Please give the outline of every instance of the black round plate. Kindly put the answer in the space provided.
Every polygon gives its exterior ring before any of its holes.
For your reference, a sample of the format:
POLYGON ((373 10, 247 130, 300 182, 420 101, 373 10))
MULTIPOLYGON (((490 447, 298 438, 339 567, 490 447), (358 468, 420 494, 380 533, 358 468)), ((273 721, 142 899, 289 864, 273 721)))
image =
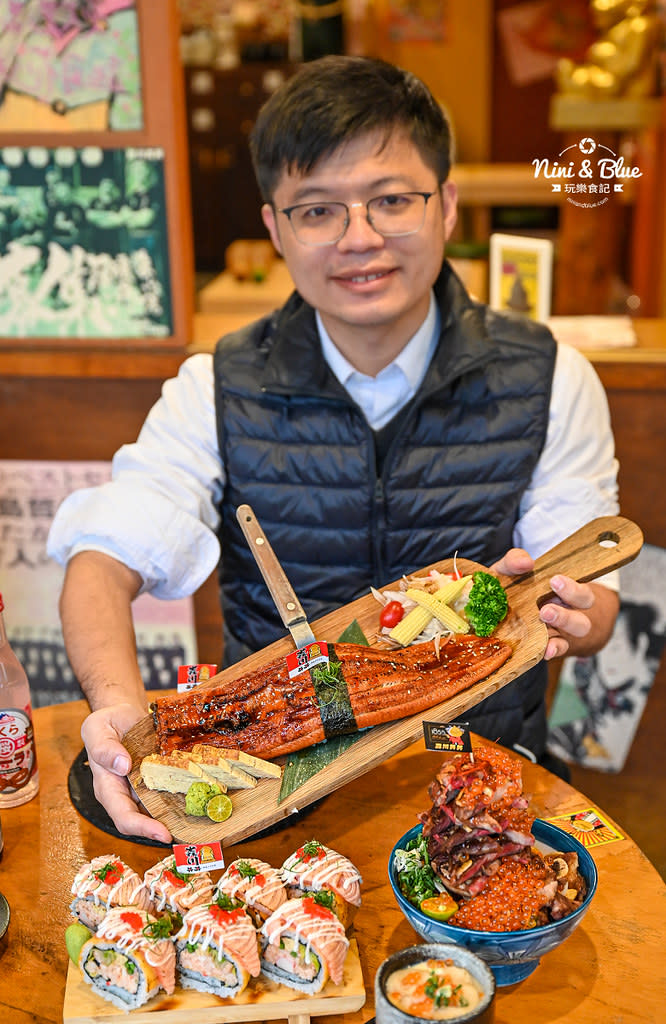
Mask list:
MULTIPOLYGON (((68 775, 68 791, 73 805, 80 815, 101 830, 117 838, 169 850, 171 844, 163 844, 145 837, 128 836, 118 831, 104 808, 96 799, 93 789, 92 773, 89 766, 86 749, 84 747, 74 760, 68 775)), ((247 839, 259 839, 280 831, 299 822, 323 802, 324 798, 294 813, 247 839)))
POLYGON ((93 789, 92 773, 88 762, 87 752, 84 747, 74 760, 68 775, 68 790, 73 805, 81 816, 101 830, 115 837, 145 845, 168 849, 168 845, 143 837, 124 835, 118 831, 104 808, 95 797, 93 789))
POLYGON ((10 909, 6 897, 0 892, 0 938, 3 937, 8 927, 10 918, 10 909))

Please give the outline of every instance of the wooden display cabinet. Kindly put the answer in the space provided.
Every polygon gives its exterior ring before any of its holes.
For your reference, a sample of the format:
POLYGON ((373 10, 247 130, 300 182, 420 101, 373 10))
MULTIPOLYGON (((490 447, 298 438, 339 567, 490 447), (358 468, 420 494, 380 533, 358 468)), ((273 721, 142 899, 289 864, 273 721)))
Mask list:
POLYGON ((267 238, 267 233, 260 215, 261 199, 255 179, 249 148, 249 136, 260 107, 293 70, 293 65, 283 64, 247 64, 223 70, 206 67, 188 67, 184 68, 195 263, 197 271, 218 273, 224 269, 224 253, 228 245, 237 238, 267 238))

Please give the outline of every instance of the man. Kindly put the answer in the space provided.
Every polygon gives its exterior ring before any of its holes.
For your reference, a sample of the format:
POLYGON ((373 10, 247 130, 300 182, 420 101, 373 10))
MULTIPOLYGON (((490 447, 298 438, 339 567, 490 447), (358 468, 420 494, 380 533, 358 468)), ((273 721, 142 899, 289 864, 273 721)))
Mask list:
MULTIPOLYGON (((50 541, 50 553, 68 565, 61 603, 63 629, 71 662, 94 712, 82 727, 98 795, 120 830, 167 840, 166 828, 138 814, 125 788, 128 758, 118 739, 146 711, 146 697, 136 662, 130 602, 142 589, 167 598, 193 592, 219 559, 227 664, 267 644, 285 632, 234 516, 239 503, 251 503, 311 619, 366 592, 370 588, 457 552, 511 574, 528 571, 533 558, 589 519, 617 511, 613 445, 603 390, 588 363, 572 349, 557 349, 547 329, 521 318, 500 316, 470 299, 442 256, 456 217, 456 187, 448 181, 450 133, 438 103, 415 77, 380 61, 332 56, 306 65, 267 101, 254 128, 252 146, 267 230, 289 269, 297 290, 279 311, 222 340, 214 354, 191 357, 150 414, 136 443, 116 455, 112 484, 71 495, 57 515, 50 541)), ((539 612, 551 635, 545 657, 598 650, 610 635, 619 603, 612 589, 555 576, 551 584, 557 597, 539 612)), ((545 665, 485 701, 470 719, 478 732, 543 754, 545 743, 545 665)))

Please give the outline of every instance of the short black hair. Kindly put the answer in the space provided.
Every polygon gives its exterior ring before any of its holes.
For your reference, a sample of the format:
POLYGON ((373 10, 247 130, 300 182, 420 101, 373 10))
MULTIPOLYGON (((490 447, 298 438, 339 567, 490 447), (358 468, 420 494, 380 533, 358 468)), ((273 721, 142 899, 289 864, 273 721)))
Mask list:
POLYGON ((274 92, 261 108, 250 137, 250 147, 256 177, 263 200, 270 203, 283 172, 307 174, 319 160, 331 154, 350 139, 378 132, 385 146, 397 130, 404 129, 426 164, 433 169, 440 185, 448 176, 451 163, 451 131, 444 112, 425 84, 413 74, 380 59, 332 55, 308 62, 274 92))

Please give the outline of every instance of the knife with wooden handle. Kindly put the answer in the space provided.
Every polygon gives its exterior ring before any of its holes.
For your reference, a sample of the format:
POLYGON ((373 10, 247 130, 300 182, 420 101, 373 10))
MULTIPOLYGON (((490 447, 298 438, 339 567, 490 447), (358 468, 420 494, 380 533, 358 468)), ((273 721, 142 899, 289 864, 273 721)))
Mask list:
POLYGON ((250 505, 244 504, 237 507, 236 516, 252 553, 270 592, 284 625, 289 631, 297 648, 302 648, 314 642, 315 638, 304 611, 283 569, 253 511, 250 505))

